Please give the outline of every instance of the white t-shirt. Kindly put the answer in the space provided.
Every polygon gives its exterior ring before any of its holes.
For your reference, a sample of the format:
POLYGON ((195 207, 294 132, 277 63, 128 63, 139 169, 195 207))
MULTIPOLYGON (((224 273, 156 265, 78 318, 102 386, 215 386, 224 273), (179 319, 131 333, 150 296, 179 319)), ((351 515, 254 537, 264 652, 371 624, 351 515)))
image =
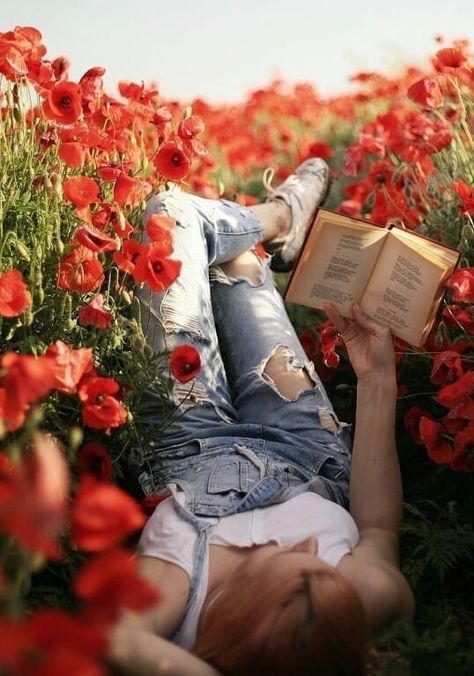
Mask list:
MULTIPOLYGON (((309 537, 316 537, 318 542, 318 558, 335 567, 342 557, 353 550, 359 539, 358 529, 350 513, 339 505, 315 493, 308 492, 300 494, 285 502, 219 518, 206 518, 214 525, 208 544, 245 547, 273 542, 282 546, 291 546, 309 537)), ((194 568, 194 551, 198 535, 194 526, 182 518, 175 509, 173 498, 169 498, 158 505, 145 527, 138 545, 138 554, 160 558, 181 567, 191 579, 194 568)), ((177 634, 172 640, 190 650, 194 645, 199 617, 207 593, 208 577, 208 556, 207 552, 201 578, 201 584, 177 634)), ((184 493, 178 493, 178 500, 184 505, 184 493)))

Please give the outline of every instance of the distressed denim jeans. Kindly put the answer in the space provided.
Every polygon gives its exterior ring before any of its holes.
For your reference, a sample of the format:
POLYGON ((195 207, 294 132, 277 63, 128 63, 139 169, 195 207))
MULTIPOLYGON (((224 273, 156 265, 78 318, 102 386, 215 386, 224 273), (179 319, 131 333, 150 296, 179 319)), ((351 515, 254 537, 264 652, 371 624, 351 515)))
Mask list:
MULTIPOLYGON (((260 260, 260 279, 256 282, 243 277, 231 278, 220 266, 261 241, 263 227, 260 220, 252 210, 225 200, 207 200, 174 189, 151 199, 144 219, 155 213, 173 217, 177 223, 173 230, 174 252, 171 257, 182 261, 181 275, 163 294, 140 290, 141 318, 148 344, 157 352, 170 351, 180 345, 191 345, 199 352, 202 366, 200 373, 188 383, 173 381, 170 406, 175 408, 172 422, 151 446, 135 471, 146 495, 164 492, 171 484, 185 493, 187 510, 198 517, 216 517, 283 501, 303 491, 315 491, 347 508, 350 453, 348 426, 338 421, 322 384, 305 354, 290 322, 266 261, 260 260), (312 384, 290 400, 280 394, 276 385, 265 373, 265 366, 279 348, 284 348, 288 370, 304 370, 312 384)), ((143 402, 142 417, 149 423, 158 424, 164 420, 163 404, 149 392, 143 402)))

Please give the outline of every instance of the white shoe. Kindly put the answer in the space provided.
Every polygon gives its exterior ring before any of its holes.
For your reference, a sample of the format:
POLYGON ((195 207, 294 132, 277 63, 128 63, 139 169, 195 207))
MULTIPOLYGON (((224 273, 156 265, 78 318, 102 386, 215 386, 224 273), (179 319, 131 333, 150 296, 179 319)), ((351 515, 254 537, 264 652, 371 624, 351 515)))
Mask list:
POLYGON ((265 248, 272 256, 271 268, 277 271, 286 271, 290 270, 300 251, 308 228, 312 222, 317 208, 326 197, 330 187, 329 166, 320 158, 310 158, 297 167, 294 173, 289 176, 275 190, 270 186, 274 173, 272 169, 266 170, 263 177, 263 183, 269 194, 266 201, 270 202, 279 199, 283 200, 290 208, 292 218, 290 228, 286 235, 264 243, 265 248))

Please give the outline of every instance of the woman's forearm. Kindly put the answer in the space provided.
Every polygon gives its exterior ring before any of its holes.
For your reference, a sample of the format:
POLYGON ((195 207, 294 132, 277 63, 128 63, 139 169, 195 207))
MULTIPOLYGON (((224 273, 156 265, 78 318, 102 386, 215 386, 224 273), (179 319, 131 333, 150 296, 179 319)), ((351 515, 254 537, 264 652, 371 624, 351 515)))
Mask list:
POLYGON ((352 460, 350 487, 350 511, 356 522, 360 531, 367 528, 378 528, 386 530, 397 531, 401 521, 403 496, 401 478, 395 438, 396 381, 390 373, 386 378, 380 377, 363 381, 358 383, 355 431, 352 460))
POLYGON ((116 632, 112 640, 109 660, 112 666, 116 669, 115 673, 132 676, 220 676, 218 672, 211 666, 185 650, 163 638, 143 629, 130 627, 124 631, 116 632))

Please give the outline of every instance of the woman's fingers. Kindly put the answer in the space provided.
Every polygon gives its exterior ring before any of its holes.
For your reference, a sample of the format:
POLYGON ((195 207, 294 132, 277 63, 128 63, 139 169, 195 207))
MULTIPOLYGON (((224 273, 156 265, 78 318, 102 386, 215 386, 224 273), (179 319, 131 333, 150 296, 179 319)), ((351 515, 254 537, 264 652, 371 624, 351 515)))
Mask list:
POLYGON ((379 335, 386 333, 386 329, 378 323, 365 315, 362 311, 358 303, 354 303, 352 307, 352 315, 357 324, 367 331, 379 335))
POLYGON ((346 328, 350 325, 350 321, 341 316, 337 308, 334 304, 328 302, 324 304, 324 310, 330 320, 334 325, 339 332, 343 333, 346 328))

